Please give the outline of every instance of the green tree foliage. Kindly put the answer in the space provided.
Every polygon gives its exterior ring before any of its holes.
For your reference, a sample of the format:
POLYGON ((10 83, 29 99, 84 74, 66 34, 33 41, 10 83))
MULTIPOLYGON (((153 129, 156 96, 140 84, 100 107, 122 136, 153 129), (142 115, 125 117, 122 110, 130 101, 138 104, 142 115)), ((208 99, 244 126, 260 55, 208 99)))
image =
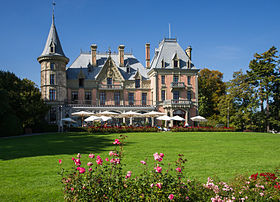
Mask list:
POLYGON ((225 95, 226 89, 226 84, 222 81, 223 77, 222 73, 216 70, 210 70, 206 68, 201 70, 200 70, 198 78, 199 100, 199 113, 200 115, 208 118, 212 116, 215 116, 219 114, 218 103, 219 100, 221 96, 225 95))
MULTIPOLYGON (((256 96, 260 101, 261 116, 265 118, 265 126, 267 131, 270 129, 271 121, 278 117, 279 122, 279 113, 275 112, 277 104, 279 108, 279 63, 277 53, 277 49, 273 46, 267 51, 261 54, 255 54, 254 59, 250 62, 249 67, 250 71, 247 71, 250 83, 256 88, 256 96), (270 106, 272 105, 273 112, 271 114, 270 106)), ((277 125, 277 121, 273 123, 277 125)))
POLYGON ((252 95, 255 95, 255 90, 253 86, 249 84, 249 79, 247 74, 243 74, 241 70, 237 72, 234 72, 232 80, 227 83, 227 94, 221 97, 218 106, 220 110, 220 121, 223 123, 229 123, 231 127, 235 127, 238 130, 243 130, 247 129, 252 130, 256 130, 257 127, 254 121, 254 115, 256 114, 258 106, 258 100, 252 95))
POLYGON ((2 130, 3 130, 2 134, 5 135, 18 134, 22 133, 22 129, 27 128, 31 128, 40 123, 44 120, 44 117, 48 109, 48 106, 44 104, 43 100, 41 100, 41 95, 39 90, 33 82, 27 79, 22 80, 12 73, 8 72, 0 71, 0 96, 1 94, 0 108, 1 110, 0 115, 2 115, 0 119, 2 119, 0 125, 2 130))

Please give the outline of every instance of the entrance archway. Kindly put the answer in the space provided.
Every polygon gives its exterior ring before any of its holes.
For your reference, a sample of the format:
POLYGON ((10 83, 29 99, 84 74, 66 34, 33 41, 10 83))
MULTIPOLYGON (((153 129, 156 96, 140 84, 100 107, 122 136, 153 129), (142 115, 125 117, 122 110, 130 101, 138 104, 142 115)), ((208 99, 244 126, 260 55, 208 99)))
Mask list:
MULTIPOLYGON (((184 110, 178 109, 174 111, 173 114, 173 118, 175 116, 179 116, 185 119, 186 112, 184 110)), ((184 126, 184 123, 186 122, 182 121, 173 121, 173 126, 184 126)))

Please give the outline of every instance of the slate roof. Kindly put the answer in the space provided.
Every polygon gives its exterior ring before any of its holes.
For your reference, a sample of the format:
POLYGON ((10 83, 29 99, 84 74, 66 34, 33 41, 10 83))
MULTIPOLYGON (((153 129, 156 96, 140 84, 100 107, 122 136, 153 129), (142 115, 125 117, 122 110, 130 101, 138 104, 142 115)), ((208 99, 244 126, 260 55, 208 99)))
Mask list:
POLYGON ((54 21, 54 15, 53 18, 52 23, 48 36, 45 46, 45 47, 41 55, 41 56, 45 56, 56 55, 65 57, 65 55, 62 48, 57 32, 54 21), (54 43, 55 47, 55 49, 54 53, 51 53, 50 48, 51 50, 51 44, 54 43))
MULTIPOLYGON (((159 48, 156 48, 155 51, 155 55, 152 60, 151 65, 151 69, 155 68, 159 68, 162 69, 162 59, 165 63, 165 68, 168 69, 174 68, 173 65, 172 61, 175 55, 177 54, 178 59, 180 60, 179 64, 181 69, 188 69, 188 61, 190 60, 188 56, 186 55, 185 51, 181 48, 176 39, 163 39, 159 45, 159 48)), ((192 63, 190 68, 195 69, 194 65, 192 63)))
MULTIPOLYGON (((105 53, 97 53, 96 58, 97 62, 97 66, 92 68, 91 63, 91 53, 81 53, 72 64, 68 67, 66 71, 67 75, 67 79, 78 79, 79 72, 82 71, 85 76, 85 79, 95 80, 97 77, 100 71, 107 60, 109 56, 109 54, 105 53)), ((119 62, 119 57, 118 53, 112 53, 111 56, 112 59, 115 63, 118 69, 126 81, 127 80, 134 80, 134 77, 139 69, 139 73, 143 76, 143 79, 147 79, 147 73, 150 69, 147 69, 131 54, 124 53, 124 67, 120 67, 119 62), (131 72, 127 72, 127 67, 129 67, 131 72)))

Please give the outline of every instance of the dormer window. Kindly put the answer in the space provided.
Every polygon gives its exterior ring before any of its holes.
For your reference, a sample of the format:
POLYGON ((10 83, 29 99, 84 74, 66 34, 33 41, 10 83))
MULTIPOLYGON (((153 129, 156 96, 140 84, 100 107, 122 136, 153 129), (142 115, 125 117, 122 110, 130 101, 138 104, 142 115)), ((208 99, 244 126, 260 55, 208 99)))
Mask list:
POLYGON ((55 69, 55 64, 54 63, 50 63, 50 69, 53 70, 55 69))
POLYGON ((176 53, 175 56, 173 58, 173 67, 175 68, 179 68, 179 59, 176 53))
POLYGON ((52 42, 50 46, 50 53, 55 53, 55 44, 52 42))
POLYGON ((84 88, 84 80, 85 79, 81 78, 79 80, 79 88, 84 88))
POLYGON ((130 73, 130 67, 127 67, 126 69, 127 73, 130 73))
POLYGON ((136 79, 135 82, 135 88, 140 88, 140 79, 136 79))
POLYGON ((161 67, 164 68, 165 68, 165 63, 163 59, 162 59, 161 63, 161 67))

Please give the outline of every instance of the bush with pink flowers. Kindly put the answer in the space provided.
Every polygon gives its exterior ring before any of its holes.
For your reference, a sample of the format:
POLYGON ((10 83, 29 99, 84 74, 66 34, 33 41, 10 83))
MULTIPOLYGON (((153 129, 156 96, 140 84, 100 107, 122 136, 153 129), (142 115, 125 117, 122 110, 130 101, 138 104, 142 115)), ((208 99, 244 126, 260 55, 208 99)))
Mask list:
MULTIPOLYGON (((182 154, 178 154, 178 158, 174 164, 164 165, 164 153, 153 153, 154 162, 153 169, 149 169, 148 164, 142 159, 138 165, 143 167, 143 172, 137 176, 131 171, 124 172, 122 163, 124 143, 125 136, 121 135, 119 139, 117 139, 112 143, 116 146, 114 151, 110 151, 107 157, 91 154, 88 155, 88 161, 82 163, 80 154, 72 158, 73 164, 73 170, 69 171, 62 170, 61 172, 64 189, 64 197, 66 201, 168 201, 172 200, 179 201, 240 201, 249 200, 258 201, 269 200, 273 201, 280 198, 280 188, 279 173, 264 173, 253 175, 249 178, 239 177, 230 184, 224 182, 216 181, 209 178, 206 184, 201 183, 195 180, 189 180, 184 173, 184 165, 186 160, 182 154)), ((61 159, 58 163, 62 164, 61 159)))

